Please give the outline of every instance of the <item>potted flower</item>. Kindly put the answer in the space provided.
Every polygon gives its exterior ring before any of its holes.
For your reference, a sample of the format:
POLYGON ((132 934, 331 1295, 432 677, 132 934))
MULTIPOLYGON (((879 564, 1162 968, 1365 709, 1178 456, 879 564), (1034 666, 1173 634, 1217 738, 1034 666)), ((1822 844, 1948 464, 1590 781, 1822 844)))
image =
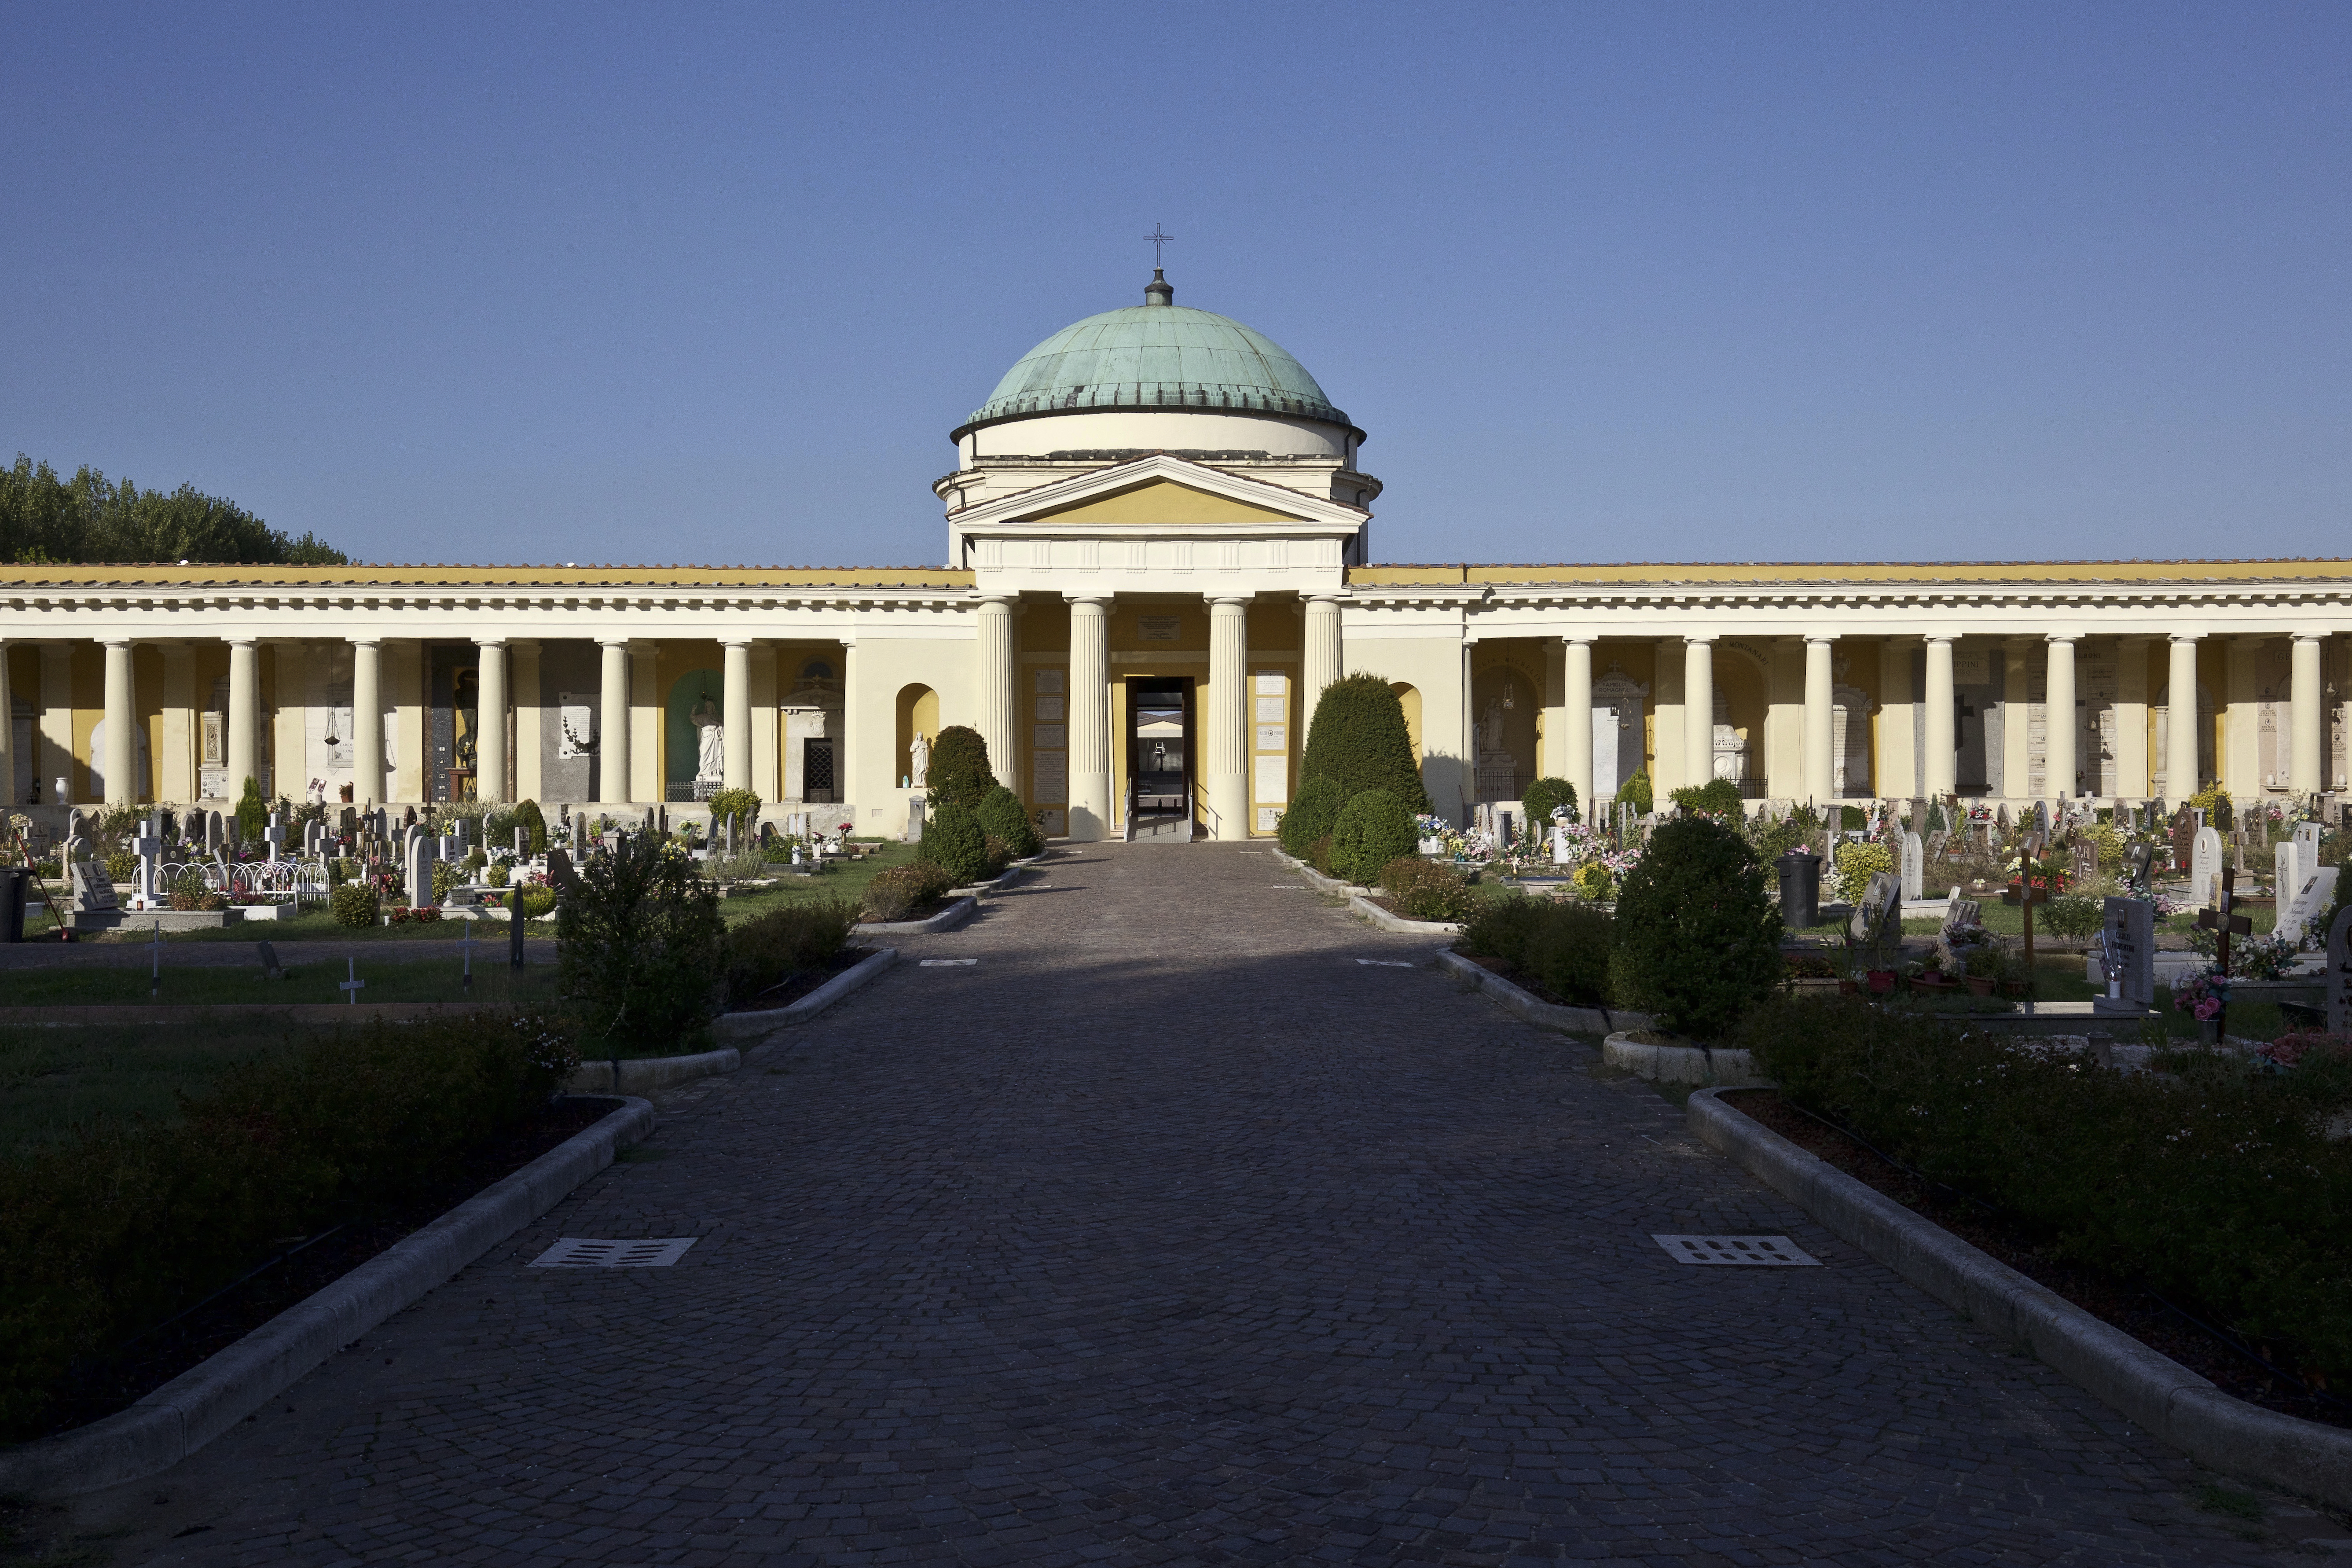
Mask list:
POLYGON ((2209 1045, 2220 1044, 2220 1020, 2228 1002, 2230 980, 2211 971, 2204 971, 2188 977, 2173 985, 2173 999, 2176 1009, 2190 1014, 2199 1023, 2200 1042, 2209 1045))

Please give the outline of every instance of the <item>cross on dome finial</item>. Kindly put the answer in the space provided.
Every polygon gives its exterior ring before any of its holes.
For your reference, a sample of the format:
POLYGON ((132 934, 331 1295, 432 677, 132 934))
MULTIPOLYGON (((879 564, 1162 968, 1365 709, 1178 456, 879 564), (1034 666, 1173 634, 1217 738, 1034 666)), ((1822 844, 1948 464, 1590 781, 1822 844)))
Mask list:
POLYGON ((1154 231, 1150 235, 1143 237, 1146 241, 1155 244, 1155 271, 1164 267, 1163 246, 1177 237, 1161 231, 1160 226, 1155 223, 1154 231))

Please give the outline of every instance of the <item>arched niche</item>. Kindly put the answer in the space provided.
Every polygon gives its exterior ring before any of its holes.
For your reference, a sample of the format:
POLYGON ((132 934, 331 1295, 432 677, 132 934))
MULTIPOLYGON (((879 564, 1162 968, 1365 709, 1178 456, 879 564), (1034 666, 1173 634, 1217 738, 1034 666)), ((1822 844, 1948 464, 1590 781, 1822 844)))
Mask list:
POLYGON ((893 779, 910 780, 910 754, 915 734, 919 732, 935 742, 940 730, 939 700, 936 691, 926 684, 910 683, 901 688, 896 699, 896 739, 892 767, 893 779))

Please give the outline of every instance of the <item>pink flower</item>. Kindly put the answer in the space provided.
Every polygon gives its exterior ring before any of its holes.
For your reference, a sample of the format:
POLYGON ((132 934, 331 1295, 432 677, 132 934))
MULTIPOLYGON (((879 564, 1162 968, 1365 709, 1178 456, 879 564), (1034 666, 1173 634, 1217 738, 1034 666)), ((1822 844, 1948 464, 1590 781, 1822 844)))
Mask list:
POLYGON ((2218 999, 2207 997, 2198 1001, 2193 1009, 2195 1016, 2200 1021, 2210 1021, 2221 1012, 2221 1005, 2218 999))

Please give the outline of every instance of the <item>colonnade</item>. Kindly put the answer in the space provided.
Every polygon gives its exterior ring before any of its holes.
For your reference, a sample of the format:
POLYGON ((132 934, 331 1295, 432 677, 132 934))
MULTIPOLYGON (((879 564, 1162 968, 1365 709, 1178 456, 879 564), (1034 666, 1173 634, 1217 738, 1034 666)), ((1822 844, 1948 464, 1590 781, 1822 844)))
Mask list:
MULTIPOLYGON (((2326 692, 2323 676, 2326 631, 2291 633, 2290 734, 2287 787, 2290 795, 2315 795, 2327 788, 2326 692)), ((1833 676, 1834 634, 1807 634, 1804 647, 1801 777, 1803 797, 1819 804, 1836 798, 1833 676)), ((1946 796, 1957 793, 1954 653, 1959 634, 1937 632, 1916 639, 1924 650, 1924 774, 1917 782, 1919 794, 1946 796)), ((1592 709, 1592 650, 1598 636, 1570 635, 1561 639, 1566 743, 1556 752, 1581 801, 1592 799, 1595 766, 1588 716, 1592 709)), ((1683 755, 1693 778, 1657 781, 1663 788, 1704 781, 1712 748, 1715 633, 1687 635, 1683 640, 1683 755)), ((2044 704, 2051 714, 2072 714, 2077 706, 2076 650, 2085 633, 2062 630, 2041 635, 2047 650, 2044 704)), ((2080 760, 2074 724, 2052 721, 2044 726, 2043 775, 2052 798, 2074 795, 2080 760)), ((2200 727, 2193 721, 2168 723, 2164 773, 2176 796, 2193 792, 2176 782, 2200 780, 2200 727)), ((2145 795, 2149 773, 2147 733, 2141 724, 2116 724, 2117 771, 2129 795, 2145 795)), ((2146 713, 2146 655, 2153 636, 2119 637, 2121 702, 2146 713)), ((2200 632, 2168 633, 2170 692, 2197 691, 2200 632)), ((2022 796, 2022 787, 2008 787, 2004 794, 2022 796)))

